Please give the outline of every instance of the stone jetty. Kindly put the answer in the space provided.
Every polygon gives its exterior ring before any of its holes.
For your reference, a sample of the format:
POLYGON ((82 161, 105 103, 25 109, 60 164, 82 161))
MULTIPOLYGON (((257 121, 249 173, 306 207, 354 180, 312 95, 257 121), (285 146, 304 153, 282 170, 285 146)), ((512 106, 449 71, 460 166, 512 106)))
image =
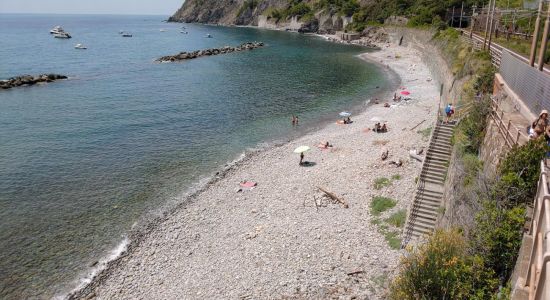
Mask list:
POLYGON ((171 62, 192 59, 204 56, 208 56, 236 52, 248 50, 252 50, 264 46, 264 42, 248 42, 240 45, 236 47, 227 46, 220 48, 214 48, 201 50, 197 50, 192 52, 181 52, 175 55, 163 56, 155 61, 162 62, 171 62))
POLYGON ((51 82, 62 79, 67 79, 68 77, 64 75, 54 74, 44 74, 36 76, 28 75, 24 75, 10 78, 6 80, 0 80, 0 89, 8 89, 21 86, 28 85, 32 85, 43 82, 51 82))

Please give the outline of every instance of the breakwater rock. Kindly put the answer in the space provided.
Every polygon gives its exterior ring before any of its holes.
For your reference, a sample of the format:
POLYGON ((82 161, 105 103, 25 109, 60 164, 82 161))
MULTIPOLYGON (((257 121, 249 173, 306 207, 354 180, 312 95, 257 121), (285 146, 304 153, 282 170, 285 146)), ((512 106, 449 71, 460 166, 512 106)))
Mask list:
POLYGON ((264 42, 248 42, 236 47, 227 46, 220 48, 214 48, 201 50, 197 50, 192 52, 180 52, 179 54, 166 56, 157 59, 156 61, 161 62, 169 62, 185 60, 192 59, 204 56, 207 56, 223 54, 242 51, 248 50, 252 50, 264 46, 264 42))
POLYGON ((0 80, 0 89, 8 89, 25 85, 33 85, 38 83, 47 82, 51 82, 62 79, 67 79, 68 77, 64 75, 54 74, 44 74, 36 76, 28 75, 24 75, 10 78, 6 80, 0 80))

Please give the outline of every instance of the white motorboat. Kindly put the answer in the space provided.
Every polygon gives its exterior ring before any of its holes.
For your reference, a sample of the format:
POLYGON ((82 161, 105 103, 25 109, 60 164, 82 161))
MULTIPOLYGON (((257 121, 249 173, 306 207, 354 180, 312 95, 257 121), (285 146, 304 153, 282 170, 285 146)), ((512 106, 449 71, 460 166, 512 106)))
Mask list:
POLYGON ((204 37, 208 38, 212 38, 212 35, 208 34, 204 37))
POLYGON ((123 32, 122 37, 132 37, 132 34, 130 33, 124 33, 123 32))
POLYGON ((87 47, 79 43, 77 44, 76 44, 74 48, 77 49, 87 49, 87 47))
POLYGON ((161 29, 158 31, 162 32, 166 32, 166 29, 161 29))
POLYGON ((54 28, 50 30, 50 34, 55 34, 64 33, 64 29, 60 26, 55 26, 54 28))
POLYGON ((66 39, 70 39, 71 37, 71 35, 67 32, 62 32, 54 34, 54 38, 66 39))

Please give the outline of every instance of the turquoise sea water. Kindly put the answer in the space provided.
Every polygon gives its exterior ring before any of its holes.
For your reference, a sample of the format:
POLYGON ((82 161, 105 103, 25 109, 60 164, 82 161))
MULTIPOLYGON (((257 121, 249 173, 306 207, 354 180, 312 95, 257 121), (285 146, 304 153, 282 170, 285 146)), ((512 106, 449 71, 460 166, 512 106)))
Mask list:
POLYGON ((194 184, 236 158, 247 149, 278 140, 286 140, 322 125, 327 120, 336 118, 339 111, 357 109, 369 98, 391 85, 378 68, 355 57, 367 49, 329 43, 317 37, 248 28, 230 28, 185 24, 189 35, 179 33, 182 24, 163 23, 159 16, 27 15, 0 15, 0 79, 23 74, 59 73, 71 76, 70 80, 0 92, 0 298, 47 298, 71 288, 78 277, 92 264, 118 245, 133 224, 147 217, 148 213, 176 199, 194 184), (201 58, 180 63, 160 64, 153 62, 155 58, 184 51, 229 45, 235 46, 247 41, 263 41, 267 46, 253 51, 201 58), (61 25, 74 36, 69 40, 54 39, 48 32, 54 25, 61 25), (289 118, 294 113, 300 116, 300 128, 291 128, 289 118), (133 38, 123 38, 117 33, 121 30, 132 32, 133 38), (88 46, 88 50, 73 49, 76 42, 88 46), (204 37, 208 32, 214 37, 209 39, 204 37))

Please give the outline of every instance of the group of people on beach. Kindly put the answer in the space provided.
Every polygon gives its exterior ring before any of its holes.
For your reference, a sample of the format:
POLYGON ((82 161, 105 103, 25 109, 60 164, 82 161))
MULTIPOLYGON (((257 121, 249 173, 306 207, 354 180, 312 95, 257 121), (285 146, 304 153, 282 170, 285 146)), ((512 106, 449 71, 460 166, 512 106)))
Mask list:
POLYGON ((376 123, 373 129, 374 132, 379 133, 384 133, 388 131, 388 129, 386 123, 383 123, 382 126, 379 122, 377 123, 376 123))

